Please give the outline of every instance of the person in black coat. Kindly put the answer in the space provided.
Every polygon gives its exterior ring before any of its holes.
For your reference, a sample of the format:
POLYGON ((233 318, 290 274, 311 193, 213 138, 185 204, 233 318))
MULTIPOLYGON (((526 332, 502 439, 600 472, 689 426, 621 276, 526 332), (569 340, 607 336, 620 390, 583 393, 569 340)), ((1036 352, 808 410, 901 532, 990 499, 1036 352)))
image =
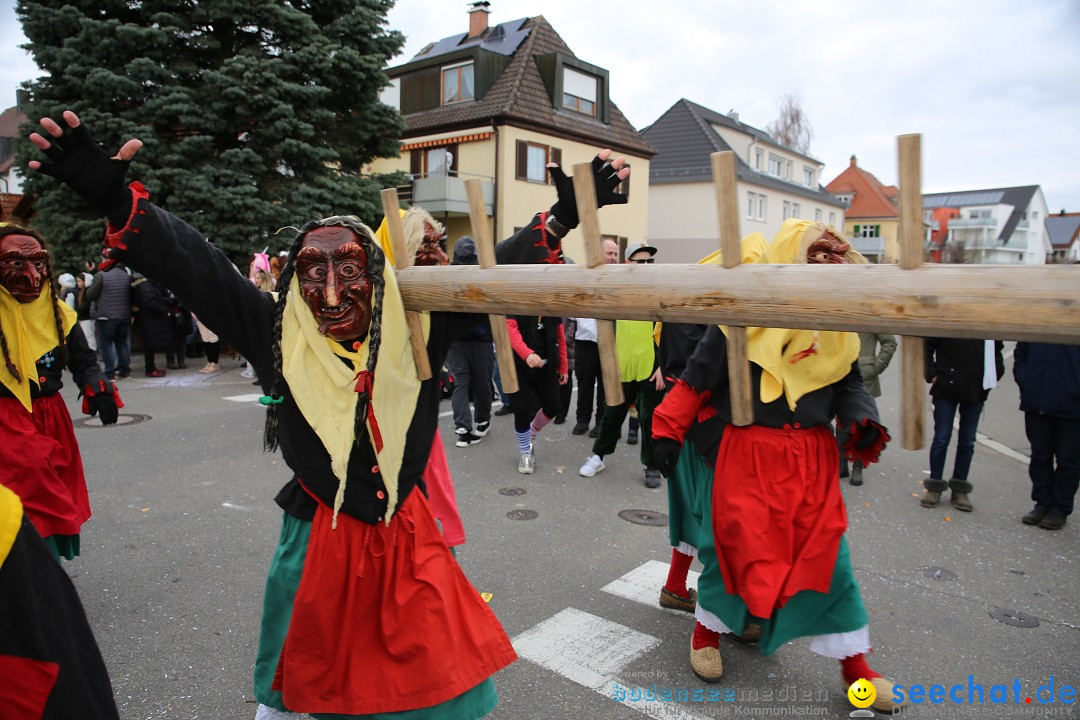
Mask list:
POLYGON ((156 368, 155 359, 155 352, 159 351, 168 352, 174 345, 170 292, 159 284, 137 274, 132 284, 132 292, 133 304, 138 310, 134 318, 142 336, 145 356, 145 377, 164 377, 165 370, 156 368))
POLYGON ((1032 484, 1031 498, 1035 504, 1034 509, 1022 517, 1022 523, 1050 530, 1061 530, 1074 507, 1074 500, 1080 481, 1080 346, 1019 342, 1015 350, 1013 372, 1020 391, 1020 410, 1025 413, 1025 430, 1031 446, 1029 473, 1032 484))
POLYGON ((959 510, 970 513, 973 509, 969 496, 973 488, 968 476, 974 453, 974 444, 980 416, 990 390, 995 387, 1004 373, 1003 343, 999 341, 946 338, 930 338, 926 340, 925 378, 931 385, 930 392, 934 410, 934 436, 930 450, 930 477, 924 481, 926 491, 919 503, 925 508, 937 507, 944 489, 951 489, 950 503, 959 510), (958 411, 960 417, 954 469, 950 481, 942 479, 954 421, 958 411))

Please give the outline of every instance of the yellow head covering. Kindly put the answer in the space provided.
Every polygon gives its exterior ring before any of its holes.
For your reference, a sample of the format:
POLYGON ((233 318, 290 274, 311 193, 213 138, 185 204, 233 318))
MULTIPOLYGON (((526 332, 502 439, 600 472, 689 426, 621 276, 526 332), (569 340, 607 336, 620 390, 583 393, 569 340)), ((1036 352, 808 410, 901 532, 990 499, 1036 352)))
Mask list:
MULTIPOLYGON (((856 333, 797 329, 748 327, 748 359, 762 368, 760 395, 763 402, 773 402, 783 393, 791 410, 803 395, 838 381, 847 375, 858 356, 859 342, 856 333)), ((806 249, 827 231, 842 239, 843 233, 821 223, 793 219, 784 222, 778 234, 765 250, 758 262, 774 264, 806 263, 806 249)), ((853 249, 846 256, 849 263, 861 264, 867 261, 853 249)), ((725 333, 727 327, 719 326, 725 333)))
MULTIPOLYGON (((29 303, 21 303, 10 294, 7 289, 0 286, 0 323, 12 361, 21 377, 17 379, 4 364, 0 362, 0 382, 18 399, 28 412, 32 412, 30 382, 38 384, 36 361, 60 344, 53 313, 54 297, 51 282, 46 281, 39 296, 29 303)), ((65 303, 54 303, 59 308, 64 338, 77 322, 77 314, 65 303)))
MULTIPOLYGON (((344 497, 348 463, 355 440, 354 425, 357 401, 357 373, 366 369, 370 350, 370 331, 358 350, 352 352, 319 333, 317 324, 307 304, 301 300, 298 280, 294 274, 289 287, 290 300, 286 304, 282 320, 282 372, 300 411, 319 437, 330 456, 332 470, 339 482, 334 508, 334 524, 344 497), (338 357, 349 359, 352 368, 342 363, 338 357)), ((420 388, 411 351, 403 304, 393 269, 387 258, 383 268, 384 291, 380 308, 372 308, 373 316, 380 316, 381 341, 373 378, 367 426, 378 461, 380 474, 387 489, 389 510, 384 521, 389 523, 398 499, 398 480, 403 461, 406 436, 415 411, 420 388), (382 441, 381 450, 377 445, 372 425, 376 421, 382 441)), ((430 325, 428 315, 422 315, 422 326, 426 340, 430 325)), ((362 226, 370 237, 371 230, 362 226)))

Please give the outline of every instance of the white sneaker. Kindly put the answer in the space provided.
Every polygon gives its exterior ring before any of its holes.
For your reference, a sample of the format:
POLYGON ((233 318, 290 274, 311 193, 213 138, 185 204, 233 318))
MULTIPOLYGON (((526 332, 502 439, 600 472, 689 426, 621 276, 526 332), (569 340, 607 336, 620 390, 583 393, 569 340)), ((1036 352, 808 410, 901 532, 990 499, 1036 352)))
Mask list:
POLYGON ((579 470, 579 475, 583 477, 593 477, 598 473, 603 471, 606 467, 603 461, 599 456, 594 454, 590 456, 579 470))
POLYGON ((518 471, 522 474, 533 474, 535 465, 534 456, 530 453, 525 453, 520 456, 518 471))
POLYGON ((248 379, 254 378, 255 374, 250 364, 241 372, 241 377, 248 379))

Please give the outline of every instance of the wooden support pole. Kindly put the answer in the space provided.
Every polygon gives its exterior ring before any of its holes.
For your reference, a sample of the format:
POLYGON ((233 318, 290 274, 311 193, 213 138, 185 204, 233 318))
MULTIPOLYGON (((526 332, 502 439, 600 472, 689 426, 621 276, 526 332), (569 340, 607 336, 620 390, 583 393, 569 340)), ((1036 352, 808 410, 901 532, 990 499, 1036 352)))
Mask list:
MULTIPOLYGON (((486 269, 495 268, 496 262, 494 244, 488 222, 488 217, 484 207, 482 180, 474 178, 464 181, 468 201, 473 237, 475 241, 479 266, 486 269)), ((518 392, 519 389, 513 353, 509 338, 505 314, 488 314, 489 322, 495 347, 502 389, 506 395, 518 392)))
MULTIPOLYGON (((900 210, 899 225, 899 266, 907 272, 922 266, 924 240, 921 195, 921 135, 909 134, 898 137, 900 210)), ((917 336, 904 335, 901 344, 901 446, 907 450, 921 450, 924 445, 925 404, 926 393, 924 375, 925 338, 917 336)))
MULTIPOLYGON (((411 266, 413 261, 407 256, 403 225, 400 213, 400 205, 395 187, 381 190, 381 200, 394 252, 396 269, 400 271, 411 266)), ((429 361, 420 318, 416 311, 406 310, 406 321, 410 336, 410 344, 418 379, 424 381, 433 377, 429 361)))
MULTIPOLYGON (((574 186, 578 213, 584 240, 589 271, 594 272, 604 266, 594 181, 591 163, 581 163, 574 166, 574 186)), ((614 325, 611 320, 597 319, 597 339, 602 378, 604 385, 606 404, 610 406, 622 405, 624 401, 615 342, 614 325)), ((593 317, 586 311, 568 316, 575 317, 593 317)))
MULTIPOLYGON (((733 268, 741 263, 735 153, 730 150, 711 154, 712 171, 718 211, 720 244, 722 251, 722 267, 733 268)), ((748 343, 746 327, 728 326, 726 337, 728 372, 732 423, 737 426, 747 426, 753 424, 753 392, 748 354, 748 343)))

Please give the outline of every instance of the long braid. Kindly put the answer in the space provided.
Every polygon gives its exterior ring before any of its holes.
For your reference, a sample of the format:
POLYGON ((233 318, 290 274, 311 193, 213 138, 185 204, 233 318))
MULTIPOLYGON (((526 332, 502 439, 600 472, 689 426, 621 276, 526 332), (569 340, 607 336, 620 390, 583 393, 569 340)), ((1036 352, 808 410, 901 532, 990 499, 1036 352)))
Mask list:
MULTIPOLYGON (((385 285, 383 274, 385 262, 385 256, 381 252, 375 253, 365 247, 369 254, 369 275, 373 285, 372 316, 369 331, 369 356, 367 361, 366 370, 373 375, 376 367, 381 340, 381 328, 382 308, 385 285)), ((371 399, 369 391, 362 391, 358 396, 354 426, 354 437, 359 438, 363 436, 371 399)))
MULTIPOLYGON (((295 258, 301 245, 303 234, 299 232, 289 250, 287 259, 279 280, 279 294, 274 316, 273 339, 272 348, 274 368, 273 380, 271 384, 271 397, 276 399, 281 397, 284 390, 283 363, 281 346, 282 320, 288 293, 295 270, 295 258)), ((276 402, 268 405, 264 431, 264 450, 272 452, 278 448, 278 411, 276 402)))
MULTIPOLYGON (((63 329, 63 319, 59 305, 60 301, 59 285, 55 278, 51 264, 51 253, 47 252, 46 259, 46 270, 48 274, 48 281, 52 290, 52 306, 54 321, 54 325, 57 333, 59 354, 61 363, 63 367, 70 367, 68 361, 68 354, 66 344, 66 334, 63 329)), ((41 241, 43 246, 48 250, 43 241, 41 241)))
POLYGON ((2 349, 5 365, 8 371, 15 379, 21 383, 22 379, 21 375, 11 358, 6 337, 3 332, 2 326, 0 326, 0 349, 2 349))

